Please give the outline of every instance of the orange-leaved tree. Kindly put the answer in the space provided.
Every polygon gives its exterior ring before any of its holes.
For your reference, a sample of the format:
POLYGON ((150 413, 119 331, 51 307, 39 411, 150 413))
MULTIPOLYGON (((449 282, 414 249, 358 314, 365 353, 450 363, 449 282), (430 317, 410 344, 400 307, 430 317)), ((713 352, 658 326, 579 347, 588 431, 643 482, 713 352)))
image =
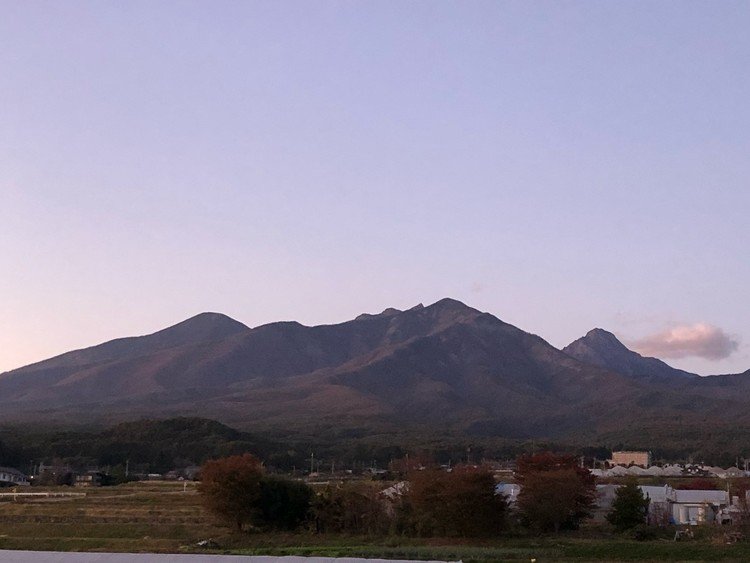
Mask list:
POLYGON ((261 493, 261 481, 263 474, 262 464, 258 459, 249 454, 245 454, 207 461, 201 468, 199 490, 202 494, 203 500, 207 508, 223 519, 233 524, 240 531, 245 524, 252 523, 259 515, 259 504, 261 493))

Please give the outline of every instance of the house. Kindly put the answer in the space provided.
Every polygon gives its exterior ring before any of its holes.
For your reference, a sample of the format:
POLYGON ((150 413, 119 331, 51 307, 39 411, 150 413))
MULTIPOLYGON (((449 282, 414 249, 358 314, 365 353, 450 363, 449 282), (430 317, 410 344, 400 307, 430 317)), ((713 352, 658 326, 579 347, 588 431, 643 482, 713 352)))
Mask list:
MULTIPOLYGON (((731 503, 727 491, 717 490, 684 490, 674 489, 668 485, 660 486, 651 486, 639 485, 643 495, 649 498, 648 524, 661 526, 669 524, 684 525, 711 524, 720 524, 732 522, 738 518, 740 513, 739 500, 736 496, 731 503)), ((597 507, 594 513, 594 521, 602 521, 611 508, 618 485, 597 485, 597 507)))
POLYGON ((649 508, 649 523, 659 525, 670 523, 678 525, 719 524, 730 522, 735 518, 738 510, 732 503, 728 491, 718 490, 688 490, 674 489, 668 485, 662 486, 640 486, 642 492, 650 498, 651 502, 649 508))
POLYGON ((641 485, 639 487, 644 497, 649 498, 648 523, 652 525, 665 526, 672 522, 672 508, 671 497, 673 490, 669 485, 659 486, 649 486, 641 485))
POLYGON ((721 490, 672 490, 671 500, 672 506, 672 518, 676 524, 685 524, 722 523, 720 513, 730 507, 729 492, 721 490))
POLYGON ((74 485, 77 487, 98 487, 102 485, 105 476, 103 473, 96 471, 89 471, 83 474, 76 475, 74 485))
POLYGON ((597 484, 596 489, 596 505, 592 514, 593 521, 602 523, 606 521, 606 516, 611 509, 612 504, 615 498, 616 492, 620 485, 610 484, 597 484))
POLYGON ((25 474, 13 468, 4 467, 0 467, 0 486, 27 486, 30 484, 25 474))

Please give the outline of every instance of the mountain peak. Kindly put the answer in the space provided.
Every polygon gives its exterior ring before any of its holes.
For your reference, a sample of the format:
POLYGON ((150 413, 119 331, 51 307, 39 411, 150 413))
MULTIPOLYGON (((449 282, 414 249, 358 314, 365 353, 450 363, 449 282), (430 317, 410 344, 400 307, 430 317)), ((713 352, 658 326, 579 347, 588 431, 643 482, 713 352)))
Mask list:
POLYGON ((209 340, 216 340, 230 336, 234 334, 248 330, 247 326, 224 314, 213 312, 203 312, 174 325, 142 338, 147 338, 159 342, 160 347, 175 346, 209 340))
POLYGON ((194 320, 219 321, 224 321, 239 322, 226 315, 218 312, 206 311, 197 314, 185 320, 189 321, 194 320))
MULTIPOLYGON (((420 309, 426 313, 445 315, 447 314, 455 316, 456 315, 463 316, 468 314, 471 315, 481 314, 481 312, 473 308, 458 300, 450 298, 444 298, 420 309)), ((415 306, 414 310, 418 310, 415 306)))
POLYGON ((202 312, 164 330, 171 330, 177 327, 186 326, 197 327, 197 326, 218 328, 223 327, 230 331, 245 330, 249 328, 242 323, 222 313, 214 312, 202 312))
POLYGON ((594 328, 583 337, 563 348, 563 352, 581 361, 617 372, 625 375, 634 376, 682 377, 695 375, 672 367, 658 359, 645 357, 627 348, 612 332, 599 328, 594 328))
POLYGON ((612 338, 616 339, 616 336, 612 333, 604 329, 596 327, 588 331, 585 337, 599 337, 612 338))
POLYGON ((587 333, 583 338, 575 342, 585 341, 591 344, 596 343, 597 346, 609 346, 627 350, 626 346, 617 338, 615 334, 604 329, 598 328, 594 328, 587 333))
POLYGON ((119 338, 94 346, 69 352, 16 370, 21 372, 31 369, 50 369, 78 367, 100 362, 139 357, 169 348, 198 343, 219 340, 250 329, 247 326, 221 313, 203 312, 169 327, 147 335, 119 338))
POLYGON ((424 312, 442 315, 448 314, 450 315, 471 313, 474 314, 479 312, 458 300, 450 298, 444 298, 426 307, 420 303, 404 311, 390 307, 377 314, 363 313, 357 316, 355 320, 362 320, 396 316, 405 313, 420 313, 424 312))
POLYGON ((430 305, 430 307, 435 308, 439 308, 444 309, 448 308, 455 309, 472 309, 462 302, 453 298, 445 297, 430 305))

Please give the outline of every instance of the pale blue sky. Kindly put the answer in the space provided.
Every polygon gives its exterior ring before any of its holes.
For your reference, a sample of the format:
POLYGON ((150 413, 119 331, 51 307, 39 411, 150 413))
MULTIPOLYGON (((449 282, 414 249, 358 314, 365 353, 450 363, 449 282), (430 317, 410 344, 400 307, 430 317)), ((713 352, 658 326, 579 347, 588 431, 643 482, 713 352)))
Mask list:
POLYGON ((454 297, 562 346, 598 325, 632 341, 684 324, 710 323, 740 344, 726 359, 681 358, 669 363, 706 374, 749 369, 750 201, 750 1, 570 2, 208 2, 0 2, 0 371, 119 336, 150 332, 205 310, 221 311, 251 326, 289 318, 309 324, 340 322, 361 313, 454 297))

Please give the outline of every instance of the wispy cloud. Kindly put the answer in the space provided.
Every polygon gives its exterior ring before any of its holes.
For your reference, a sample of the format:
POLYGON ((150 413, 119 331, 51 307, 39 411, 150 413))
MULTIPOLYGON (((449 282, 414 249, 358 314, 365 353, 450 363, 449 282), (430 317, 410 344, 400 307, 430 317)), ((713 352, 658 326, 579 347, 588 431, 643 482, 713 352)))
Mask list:
POLYGON ((738 340, 718 327, 703 323, 698 323, 691 325, 679 325, 659 333, 638 340, 631 343, 632 348, 642 355, 669 358, 699 357, 711 360, 720 360, 728 357, 738 349, 739 344, 738 340))

